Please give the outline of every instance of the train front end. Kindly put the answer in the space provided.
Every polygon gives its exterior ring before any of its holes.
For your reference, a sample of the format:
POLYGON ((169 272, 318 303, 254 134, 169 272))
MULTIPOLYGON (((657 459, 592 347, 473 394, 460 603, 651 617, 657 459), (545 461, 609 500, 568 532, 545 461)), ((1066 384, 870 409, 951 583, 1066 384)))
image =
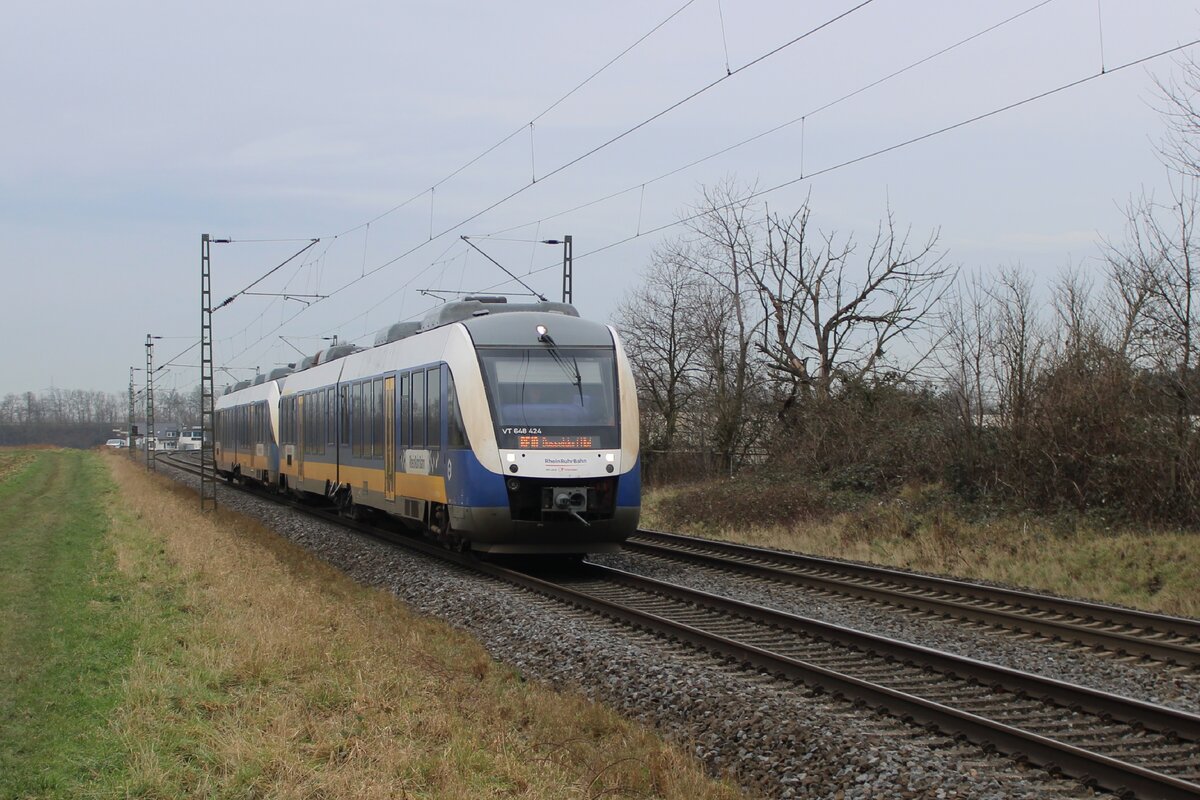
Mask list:
POLYGON ((640 478, 638 412, 632 373, 616 332, 609 326, 577 318, 571 314, 524 312, 487 315, 463 322, 473 346, 483 403, 473 402, 478 395, 459 383, 461 401, 467 429, 472 429, 470 457, 462 465, 469 473, 461 483, 450 478, 448 489, 461 489, 463 495, 449 505, 451 527, 470 542, 474 550, 496 554, 615 552, 637 526, 640 510, 640 478))

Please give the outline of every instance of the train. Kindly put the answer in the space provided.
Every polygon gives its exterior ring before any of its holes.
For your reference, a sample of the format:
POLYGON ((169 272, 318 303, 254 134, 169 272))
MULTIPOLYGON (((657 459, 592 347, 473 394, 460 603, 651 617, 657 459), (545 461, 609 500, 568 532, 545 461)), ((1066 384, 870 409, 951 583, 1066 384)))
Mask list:
POLYGON ((638 405, 632 370, 616 329, 581 317, 572 305, 553 302, 511 303, 503 296, 478 296, 445 303, 417 322, 399 322, 379 332, 373 346, 336 345, 308 358, 295 369, 283 368, 233 386, 215 402, 214 445, 216 469, 222 477, 326 502, 349 516, 384 515, 451 548, 489 555, 575 555, 616 551, 638 525, 641 492, 638 405))

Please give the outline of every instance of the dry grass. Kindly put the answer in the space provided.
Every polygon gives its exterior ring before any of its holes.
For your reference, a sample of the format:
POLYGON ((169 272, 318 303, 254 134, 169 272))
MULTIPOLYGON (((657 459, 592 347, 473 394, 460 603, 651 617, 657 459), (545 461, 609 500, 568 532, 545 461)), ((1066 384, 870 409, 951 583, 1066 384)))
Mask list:
POLYGON ((119 726, 132 754, 131 776, 122 791, 134 797, 573 798, 624 797, 735 798, 740 792, 707 779, 696 762, 643 729, 594 704, 522 681, 511 669, 492 661, 474 640, 435 621, 412 615, 385 593, 363 588, 250 520, 228 512, 198 517, 195 496, 111 454, 106 460, 122 488, 112 510, 120 567, 144 589, 135 605, 149 630, 158 630, 135 661, 119 726))
POLYGON ((1171 614, 1200 617, 1200 534, 1193 532, 1108 528, 1078 516, 1043 518, 1009 515, 983 520, 966 519, 937 487, 908 488, 888 500, 851 503, 828 493, 821 508, 820 493, 810 487, 792 492, 784 483, 767 488, 751 505, 732 502, 737 487, 707 485, 658 489, 644 493, 642 525, 764 546, 974 579, 993 580, 1066 595, 1116 603, 1171 614), (798 506, 794 494, 805 498, 792 522, 753 526, 734 522, 734 518, 756 519, 764 503, 778 509, 798 506), (721 504, 726 516, 701 516, 703 509, 721 504))

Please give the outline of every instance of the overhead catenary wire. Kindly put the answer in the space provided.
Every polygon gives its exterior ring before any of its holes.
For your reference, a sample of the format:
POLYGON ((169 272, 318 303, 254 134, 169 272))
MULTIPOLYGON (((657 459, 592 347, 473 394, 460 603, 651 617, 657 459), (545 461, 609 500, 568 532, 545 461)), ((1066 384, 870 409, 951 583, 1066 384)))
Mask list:
POLYGON ((437 187, 443 185, 511 140, 564 102, 693 4, 697 0, 687 0, 682 5, 640 37, 545 108, 525 123, 458 167, 429 187, 362 223, 335 234, 335 238, 354 232, 367 225, 378 221, 398 211, 428 193, 433 193, 437 187))
POLYGON ((797 124, 801 124, 800 160, 802 175, 804 163, 805 130, 807 119, 881 85, 1015 21, 1057 0, 1041 0, 1040 2, 885 75, 789 120, 648 179, 552 214, 544 216, 539 219, 507 227, 486 235, 476 235, 476 238, 499 239, 500 235, 521 229, 537 223, 542 223, 604 202, 640 189, 659 182, 797 124))
MULTIPOLYGON (((744 203, 812 178, 831 173, 930 139, 1080 86, 1156 59, 1200 45, 1200 38, 1190 41, 1057 86, 1052 88, 928 132, 820 169, 808 174, 784 181, 764 189, 757 190, 718 206, 717 210, 728 208, 740 203, 744 203)), ((623 238, 574 256, 575 262, 645 236, 655 234, 700 218, 713 209, 701 211, 652 228, 635 235, 623 238)), ((554 263, 522 275, 522 278, 559 267, 559 263, 554 263)), ((490 291, 506 284, 506 282, 488 287, 484 291, 490 291)))
MULTIPOLYGON (((731 72, 712 81, 618 134, 561 164, 541 177, 539 183, 566 170, 601 151, 705 93, 721 83, 778 54, 876 1, 862 0, 861 2, 743 64, 731 72)), ((442 230, 428 239, 413 246, 332 291, 330 297, 334 296, 423 248, 427 244, 458 229, 513 199, 529 189, 534 183, 528 183, 442 230)), ((524 125, 517 132, 524 130, 524 125)))
POLYGON ((246 287, 230 296, 214 308, 213 311, 223 308, 231 303, 239 296, 240 296, 292 261, 317 244, 320 240, 318 237, 310 240, 308 244, 252 282, 246 287))
MULTIPOLYGON (((1135 59, 1107 70, 1090 74, 982 113, 936 129, 782 182, 761 190, 757 190, 732 200, 718 209, 749 201, 804 181, 828 174, 933 138, 1094 81, 1200 44, 1200 38, 1135 59)), ((643 237, 661 232, 698 219, 712 209, 707 209, 614 241, 574 256, 576 262, 643 237)), ((523 284, 523 279, 561 266, 561 262, 554 262, 514 277, 523 284)), ((497 283, 479 290, 483 292, 497 290, 513 281, 509 280, 497 283)))
MULTIPOLYGON (((364 222, 333 235, 317 238, 332 241, 370 225, 405 207, 426 194, 430 194, 430 234, 427 240, 399 257, 367 272, 362 272, 359 277, 336 289, 330 297, 413 252, 425 244, 439 238, 457 227, 461 227, 461 223, 435 235, 433 231, 433 196, 438 186, 447 182, 522 132, 526 128, 524 124, 429 187, 364 222)), ((632 43, 545 108, 530 120, 529 126, 543 117, 597 77, 693 4, 697 0, 687 0, 673 12, 632 43)), ((301 313, 311 306, 306 306, 273 330, 278 330, 301 313)), ((270 334, 265 334, 259 341, 265 340, 270 334)), ((221 305, 231 302, 231 298, 221 305)), ((243 241, 260 241, 256 240, 238 240, 243 241)))
MULTIPOLYGON (((762 190, 756 191, 739 201, 751 199, 779 190, 803 180, 817 177, 946 133, 1035 101, 1070 89, 1094 80, 1197 45, 1199 39, 1142 57, 1101 72, 1089 75, 992 110, 862 155, 783 182, 762 190)), ((693 215, 666 224, 642 230, 632 236, 622 238, 576 256, 576 260, 594 255, 638 238, 657 233, 695 219, 700 215, 693 215)), ((331 296, 347 289, 360 280, 373 274, 417 250, 427 242, 423 243, 377 266, 365 275, 353 280, 331 292, 331 296)), ((1047 4, 1053 0, 1044 0, 1034 6, 940 51, 939 54, 947 51, 1047 4)), ((524 273, 520 278, 558 267, 556 263, 524 273)), ((936 56, 935 54, 904 68, 893 75, 907 70, 936 56)), ((885 77, 846 96, 851 96, 881 82, 885 77)), ((512 281, 505 281, 480 291, 487 291, 505 285, 512 281)), ((294 319, 306 309, 301 309, 277 328, 294 319)), ((460 223, 437 235, 443 235, 464 223, 460 223)))

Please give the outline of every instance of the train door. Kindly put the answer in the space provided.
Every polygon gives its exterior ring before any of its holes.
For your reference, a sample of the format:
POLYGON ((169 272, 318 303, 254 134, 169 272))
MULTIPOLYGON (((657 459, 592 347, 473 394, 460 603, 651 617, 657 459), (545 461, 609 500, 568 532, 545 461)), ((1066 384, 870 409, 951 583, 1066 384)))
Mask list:
POLYGON ((304 395, 297 396, 297 412, 296 416, 297 430, 297 441, 296 450, 298 478, 302 485, 304 478, 304 469, 306 444, 305 415, 304 411, 305 399, 304 395))
POLYGON ((385 500, 394 502, 396 495, 395 487, 396 483, 396 397, 395 376, 389 376, 384 379, 384 396, 383 400, 384 422, 384 460, 385 484, 384 488, 385 500))
POLYGON ((350 455, 350 431, 351 425, 350 420, 349 389, 348 385, 343 384, 338 387, 338 416, 339 420, 338 431, 338 437, 337 462, 338 466, 337 481, 341 482, 341 475, 340 468, 342 464, 350 455))
POLYGON ((445 465, 442 461, 443 444, 442 439, 442 396, 441 365, 427 369, 425 384, 426 398, 427 446, 429 450, 430 466, 430 474, 444 475, 445 465))

